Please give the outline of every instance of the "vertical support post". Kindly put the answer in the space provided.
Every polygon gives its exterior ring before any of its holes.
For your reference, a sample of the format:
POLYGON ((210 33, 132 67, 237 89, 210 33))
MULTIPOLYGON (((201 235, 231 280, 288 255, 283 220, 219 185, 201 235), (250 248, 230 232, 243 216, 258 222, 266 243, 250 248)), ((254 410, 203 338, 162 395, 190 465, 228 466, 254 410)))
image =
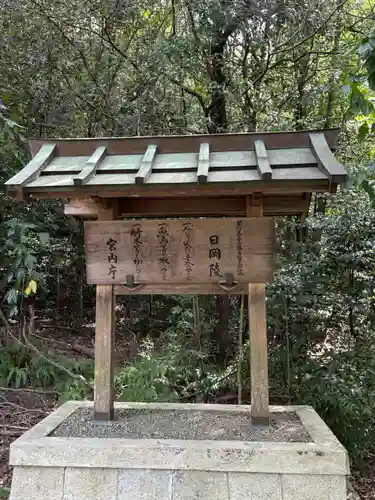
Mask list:
MULTIPOLYGON (((115 303, 113 285, 96 285, 96 319, 95 342, 95 378, 94 401, 94 416, 95 420, 99 420, 108 421, 114 419, 114 361, 115 313, 114 309, 115 303)), ((99 208, 98 213, 98 220, 103 221, 113 220, 114 212, 112 208, 99 208)))
MULTIPOLYGON (((265 284, 257 284, 249 283, 248 287, 249 295, 248 303, 249 325, 250 344, 251 386, 251 416, 253 424, 269 424, 269 398, 268 375, 267 329, 266 318, 265 284)), ((261 193, 255 193, 247 198, 247 217, 263 216, 263 202, 261 193)))

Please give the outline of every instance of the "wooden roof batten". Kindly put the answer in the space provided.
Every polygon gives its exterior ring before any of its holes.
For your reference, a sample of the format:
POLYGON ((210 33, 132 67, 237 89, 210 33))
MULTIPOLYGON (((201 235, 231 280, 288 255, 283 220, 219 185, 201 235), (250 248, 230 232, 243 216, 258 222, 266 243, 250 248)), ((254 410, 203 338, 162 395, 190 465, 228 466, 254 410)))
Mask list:
POLYGON ((207 183, 208 178, 209 168, 210 147, 209 143, 202 143, 200 146, 198 165, 198 170, 197 175, 198 179, 198 183, 201 184, 207 183))
POLYGON ((136 184, 142 184, 146 183, 152 172, 152 167, 155 157, 157 149, 157 145, 151 144, 153 145, 149 145, 144 155, 142 160, 141 165, 135 177, 136 184))
MULTIPOLYGON (((331 152, 335 147, 338 129, 327 130, 269 133, 228 134, 90 139, 51 139, 31 141, 31 149, 34 157, 23 169, 6 183, 9 191, 17 196, 54 197, 73 199, 94 196, 102 198, 139 198, 182 197, 243 196, 252 192, 261 192, 268 196, 286 196, 317 191, 335 191, 336 185, 344 181, 347 173, 331 152)), ((290 207, 281 204, 281 214, 291 214, 290 207)), ((296 206, 300 207, 301 201, 294 197, 296 206)))
POLYGON ((6 184, 14 188, 14 190, 17 194, 17 197, 23 197, 23 188, 30 182, 37 178, 40 173, 43 169, 52 159, 55 155, 56 151, 56 145, 52 143, 42 145, 36 156, 19 172, 9 180, 6 184))
POLYGON ((313 153, 318 163, 318 167, 327 175, 332 182, 340 183, 344 181, 347 175, 345 170, 341 164, 334 156, 331 150, 323 133, 320 132, 316 133, 310 133, 309 135, 313 153))
POLYGON ((263 180, 268 180, 272 179, 272 169, 271 169, 267 153, 264 142, 261 140, 257 140, 254 144, 257 161, 258 171, 260 175, 263 180))
POLYGON ((86 166, 77 176, 73 177, 73 181, 75 186, 82 186, 88 182, 95 174, 97 168, 100 163, 103 159, 106 153, 106 146, 99 146, 95 151, 92 156, 88 160, 86 166))

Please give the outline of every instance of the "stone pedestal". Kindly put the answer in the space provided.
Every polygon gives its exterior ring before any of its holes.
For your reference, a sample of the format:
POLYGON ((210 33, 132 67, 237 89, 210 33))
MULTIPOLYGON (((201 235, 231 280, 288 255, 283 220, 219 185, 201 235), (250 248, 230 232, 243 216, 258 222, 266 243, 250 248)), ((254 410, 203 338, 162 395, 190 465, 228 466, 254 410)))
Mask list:
MULTIPOLYGON (((296 412, 311 438, 309 443, 177 440, 167 439, 130 439, 72 438, 50 437, 51 433, 71 414, 81 407, 93 407, 92 402, 71 402, 65 404, 13 443, 11 447, 10 462, 14 469, 10 500, 133 500, 346 500, 346 476, 349 472, 347 453, 313 409, 309 407, 271 407, 271 412, 296 412)), ((177 409, 182 410, 249 412, 248 406, 118 403, 117 408, 177 409)))

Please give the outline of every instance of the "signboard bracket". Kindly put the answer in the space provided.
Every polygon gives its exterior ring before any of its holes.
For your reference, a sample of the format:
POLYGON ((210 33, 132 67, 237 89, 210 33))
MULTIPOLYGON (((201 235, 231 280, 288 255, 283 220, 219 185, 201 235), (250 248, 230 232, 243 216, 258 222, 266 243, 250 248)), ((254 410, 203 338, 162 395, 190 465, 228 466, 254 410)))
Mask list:
POLYGON ((219 286, 225 290, 229 290, 228 291, 237 287, 238 285, 238 283, 234 281, 234 278, 233 273, 225 273, 224 276, 224 280, 219 281, 219 286))
POLYGON ((141 283, 137 283, 134 278, 134 275, 128 274, 126 277, 125 284, 124 282, 123 286, 131 290, 137 289, 138 288, 142 286, 142 284, 141 283))

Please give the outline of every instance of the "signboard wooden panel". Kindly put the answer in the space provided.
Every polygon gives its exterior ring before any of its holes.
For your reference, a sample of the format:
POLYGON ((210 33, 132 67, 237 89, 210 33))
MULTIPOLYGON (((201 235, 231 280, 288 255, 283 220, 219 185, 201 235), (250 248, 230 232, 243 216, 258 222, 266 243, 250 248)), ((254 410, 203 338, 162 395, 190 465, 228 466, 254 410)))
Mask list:
POLYGON ((263 283, 272 280, 273 272, 274 224, 271 218, 260 217, 255 218, 205 219, 157 220, 95 222, 85 222, 85 236, 87 271, 87 281, 91 284, 124 284, 130 275, 136 283, 159 284, 178 284, 219 283, 225 281, 227 275, 231 274, 235 283, 263 283))

